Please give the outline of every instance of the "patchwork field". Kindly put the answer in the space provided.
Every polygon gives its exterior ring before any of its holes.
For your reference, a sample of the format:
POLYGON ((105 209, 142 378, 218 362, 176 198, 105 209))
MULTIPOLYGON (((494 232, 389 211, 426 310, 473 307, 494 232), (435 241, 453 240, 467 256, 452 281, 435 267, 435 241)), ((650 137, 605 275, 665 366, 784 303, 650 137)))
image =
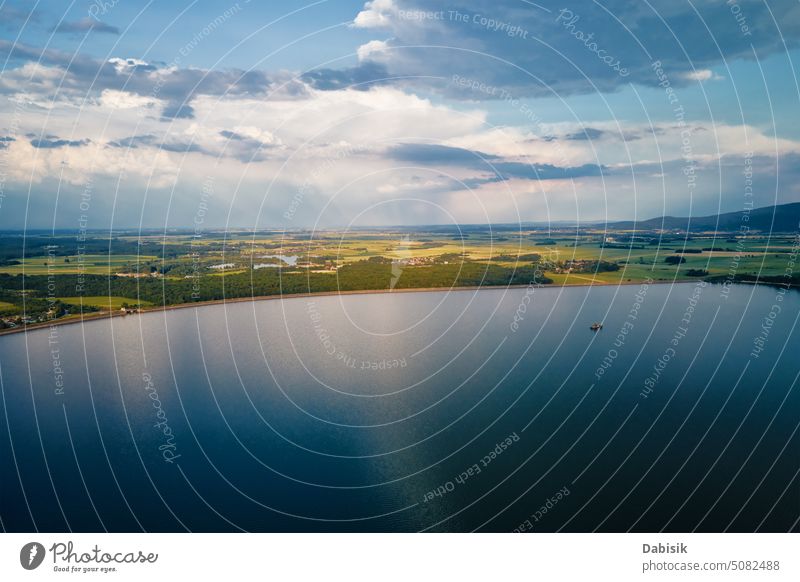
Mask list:
POLYGON ((89 311, 118 310, 124 305, 148 307, 276 294, 472 286, 525 285, 533 281, 557 285, 633 284, 649 279, 659 282, 705 279, 786 282, 785 274, 798 256, 798 238, 789 234, 740 237, 730 234, 641 233, 562 229, 558 231, 479 227, 462 230, 439 227, 418 230, 402 229, 276 233, 207 233, 200 240, 184 233, 87 239, 81 246, 93 252, 79 255, 74 237, 0 237, 0 308, 6 325, 18 325, 22 316, 38 321, 75 316, 75 305, 89 311), (50 298, 59 297, 57 306, 50 298))

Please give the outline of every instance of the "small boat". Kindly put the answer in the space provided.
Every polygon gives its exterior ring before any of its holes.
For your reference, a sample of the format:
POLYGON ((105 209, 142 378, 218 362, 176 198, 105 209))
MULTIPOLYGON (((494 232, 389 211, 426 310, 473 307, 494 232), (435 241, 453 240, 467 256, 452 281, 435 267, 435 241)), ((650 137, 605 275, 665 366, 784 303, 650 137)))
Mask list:
POLYGON ((590 327, 591 330, 596 331, 600 330, 603 328, 603 324, 598 322, 594 322, 590 327))

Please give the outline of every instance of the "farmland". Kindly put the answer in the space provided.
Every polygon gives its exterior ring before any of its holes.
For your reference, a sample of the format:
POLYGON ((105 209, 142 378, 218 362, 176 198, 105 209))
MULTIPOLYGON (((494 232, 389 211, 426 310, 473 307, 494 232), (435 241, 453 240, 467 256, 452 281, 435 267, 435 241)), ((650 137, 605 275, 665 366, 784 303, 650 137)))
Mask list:
POLYGON ((332 293, 342 291, 495 286, 539 284, 558 285, 598 285, 632 283, 647 280, 662 282, 703 279, 728 282, 753 280, 796 284, 797 275, 786 278, 787 269, 797 257, 797 234, 721 233, 639 232, 568 228, 555 229, 474 226, 468 228, 364 229, 355 231, 233 232, 207 233, 201 238, 184 233, 125 233, 110 239, 99 233, 78 244, 74 237, 34 235, 23 241, 18 237, 0 237, 0 315, 4 325, 52 320, 82 312, 114 311, 124 307, 149 308, 196 302, 293 293, 332 293))

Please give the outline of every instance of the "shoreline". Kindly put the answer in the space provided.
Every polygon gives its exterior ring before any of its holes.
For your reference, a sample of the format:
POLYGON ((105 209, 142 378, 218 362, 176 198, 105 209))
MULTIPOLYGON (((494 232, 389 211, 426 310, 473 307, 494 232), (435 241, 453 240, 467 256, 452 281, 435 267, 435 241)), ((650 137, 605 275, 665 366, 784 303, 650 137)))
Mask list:
MULTIPOLYGON (((247 302, 350 295, 444 292, 457 291, 461 292, 468 291, 521 289, 529 288, 530 284, 520 285, 494 286, 433 287, 387 290, 383 289, 340 291, 326 291, 306 293, 282 294, 201 301, 171 305, 142 308, 138 313, 124 314, 119 311, 90 312, 79 317, 58 319, 0 330, 0 336, 66 325, 79 324, 99 320, 141 314, 226 304, 247 302)), ((555 289, 573 287, 600 287, 642 285, 647 280, 607 283, 602 282, 590 283, 547 284, 539 285, 537 289, 555 289)), ((651 285, 683 284, 699 282, 703 279, 688 279, 679 281, 650 281, 651 285)))

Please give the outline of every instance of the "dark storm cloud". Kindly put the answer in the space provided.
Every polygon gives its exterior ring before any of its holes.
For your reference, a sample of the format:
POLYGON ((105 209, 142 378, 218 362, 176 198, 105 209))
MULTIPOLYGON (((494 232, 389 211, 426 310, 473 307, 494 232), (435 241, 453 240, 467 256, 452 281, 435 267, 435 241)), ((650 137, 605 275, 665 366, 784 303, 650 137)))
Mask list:
POLYGON ((460 165, 473 167, 477 164, 484 165, 489 161, 498 159, 497 156, 461 148, 434 144, 405 143, 391 148, 389 154, 395 160, 415 163, 460 165))
MULTIPOLYGON (((720 0, 696 0, 692 2, 669 0, 607 0, 601 3, 590 0, 533 3, 513 0, 394 0, 392 8, 366 6, 370 13, 380 12, 381 18, 362 19, 383 22, 385 26, 370 28, 374 38, 386 41, 386 47, 365 57, 386 67, 389 76, 406 77, 405 82, 437 88, 450 95, 466 99, 503 99, 511 93, 514 97, 613 91, 631 82, 656 87, 661 81, 654 72, 653 62, 659 62, 673 87, 695 82, 688 75, 694 71, 710 68, 731 60, 760 58, 797 47, 800 39, 800 6, 796 0, 777 0, 767 3, 742 0, 736 4, 747 28, 735 17, 730 4, 720 0), (468 79, 485 83, 482 88, 470 83, 455 83, 453 79, 468 79), (408 17, 417 14, 433 15, 426 18, 408 17)), ((362 65, 365 69, 372 61, 366 60, 362 65)))
POLYGON ((244 162, 259 161, 265 159, 264 150, 271 149, 276 145, 260 141, 229 130, 221 130, 219 135, 229 140, 224 150, 214 151, 195 142, 184 140, 177 140, 168 138, 162 143, 160 138, 153 134, 147 134, 136 136, 131 136, 108 142, 107 147, 134 149, 142 147, 150 147, 173 153, 198 153, 215 157, 222 157, 235 159, 244 162))
POLYGON ((172 101, 165 105, 162 111, 162 118, 167 119, 190 119, 194 118, 194 110, 191 106, 184 102, 172 101))
POLYGON ((599 129, 588 127, 581 131, 565 135, 563 139, 570 141, 590 141, 599 139, 609 133, 609 132, 599 129))
MULTIPOLYGON (((131 59, 111 59, 107 61, 99 61, 85 55, 71 53, 54 49, 42 49, 26 44, 0 40, 0 57, 15 61, 39 61, 46 65, 63 68, 65 73, 60 85, 59 94, 72 92, 81 95, 106 89, 125 91, 143 96, 157 98, 166 102, 162 116, 166 120, 193 117, 194 111, 191 102, 200 95, 243 97, 269 96, 281 99, 301 99, 307 96, 307 87, 287 72, 269 73, 262 71, 184 69, 174 66, 164 66, 158 67, 151 63, 144 63, 131 59)), ((3 75, 8 78, 5 89, 0 82, 0 92, 16 92, 18 88, 10 84, 15 78, 12 70, 3 75)), ((23 74, 19 80, 35 90, 37 80, 36 75, 23 74)))
POLYGON ((232 142, 236 142, 242 144, 254 147, 262 148, 269 147, 274 147, 273 145, 241 134, 233 131, 223 130, 218 134, 232 142))
POLYGON ((438 166, 452 166, 493 173, 493 177, 470 180, 470 185, 476 186, 482 183, 502 181, 510 179, 553 180, 599 176, 609 170, 603 166, 594 164, 560 167, 549 164, 542 164, 508 161, 498 156, 462 148, 431 144, 416 144, 411 143, 395 146, 389 150, 389 156, 398 161, 422 165, 438 166))
POLYGON ((608 172, 608 169, 603 166, 592 164, 586 164, 579 166, 560 167, 549 164, 532 164, 517 162, 505 162, 494 165, 496 169, 505 179, 516 178, 536 180, 547 180, 574 179, 588 177, 596 177, 608 172))
POLYGON ((170 152, 179 153, 201 153, 209 155, 214 155, 198 144, 193 142, 168 142, 159 145, 160 149, 170 152))
POLYGON ((77 21, 67 22, 61 22, 51 29, 51 32, 60 33, 64 33, 83 34, 91 31, 101 33, 113 34, 118 35, 120 32, 118 28, 89 17, 77 21))
MULTIPOLYGON (((394 0, 394 7, 381 20, 389 25, 370 29, 371 38, 385 42, 383 49, 365 55, 357 66, 309 70, 298 79, 285 72, 185 69, 180 61, 158 66, 127 60, 99 61, 87 56, 0 40, 0 56, 16 61, 38 61, 67 70, 60 90, 84 93, 106 89, 124 90, 144 96, 156 96, 167 103, 161 116, 166 120, 193 118, 192 102, 198 95, 261 96, 277 91, 284 98, 305 98, 308 84, 319 90, 368 89, 376 85, 391 84, 405 88, 426 87, 466 100, 614 91, 631 82, 653 87, 660 84, 652 63, 659 62, 673 87, 695 82, 688 75, 732 60, 760 58, 797 47, 800 36, 800 4, 795 0, 775 0, 769 4, 741 0, 738 5, 748 28, 744 33, 729 4, 720 0, 696 0, 692 3, 672 0, 608 0, 602 4, 589 0, 580 0, 567 4, 543 1, 543 7, 517 0, 394 0), (439 14, 437 18, 415 19, 403 15, 418 13, 439 14), (455 78, 479 81, 484 87, 455 82, 455 78)), ((115 32, 116 28, 89 18, 58 25, 59 32, 115 32)), ((25 14, 21 9, 6 7, 1 10, 17 20, 25 14)), ((12 80, 14 71, 7 70, 5 76, 12 80)))
POLYGON ((221 130, 219 135, 229 140, 224 150, 215 151, 198 143, 185 140, 177 140, 168 138, 162 143, 160 138, 153 134, 147 134, 136 136, 131 136, 108 142, 107 147, 134 149, 142 147, 150 147, 173 153, 198 153, 219 158, 223 157, 245 162, 259 161, 266 159, 264 150, 273 149, 275 145, 260 141, 229 130, 221 130))
POLYGON ((152 134, 144 134, 146 135, 132 136, 108 142, 107 146, 115 148, 136 149, 140 147, 151 147, 169 152, 178 153, 198 153, 215 156, 215 154, 197 143, 190 141, 169 139, 163 142, 156 136, 152 134))
POLYGON ((246 137, 239 134, 235 132, 226 130, 223 130, 219 132, 221 136, 227 139, 234 141, 243 141, 247 139, 246 137))
POLYGON ((51 149, 65 147, 82 147, 88 145, 92 141, 88 139, 74 140, 61 139, 54 136, 48 136, 44 138, 36 138, 29 140, 32 146, 39 149, 51 149))
POLYGON ((107 145, 111 147, 120 148, 125 148, 134 149, 144 145, 151 145, 157 142, 157 137, 152 134, 145 134, 147 135, 136 136, 132 136, 109 142, 107 145))
MULTIPOLYGON (((653 127, 647 130, 615 130, 587 127, 579 131, 566 134, 562 136, 547 136, 544 141, 551 141, 559 139, 567 141, 593 141, 603 139, 613 139, 627 142, 639 140, 649 136, 664 135, 664 127, 653 127)), ((696 128, 699 130, 705 129, 703 128, 696 128)))
POLYGON ((350 88, 361 90, 367 90, 374 86, 387 84, 391 82, 390 76, 385 66, 378 63, 368 62, 351 68, 339 69, 315 69, 302 75, 302 80, 317 89, 324 90, 338 90, 350 88))

